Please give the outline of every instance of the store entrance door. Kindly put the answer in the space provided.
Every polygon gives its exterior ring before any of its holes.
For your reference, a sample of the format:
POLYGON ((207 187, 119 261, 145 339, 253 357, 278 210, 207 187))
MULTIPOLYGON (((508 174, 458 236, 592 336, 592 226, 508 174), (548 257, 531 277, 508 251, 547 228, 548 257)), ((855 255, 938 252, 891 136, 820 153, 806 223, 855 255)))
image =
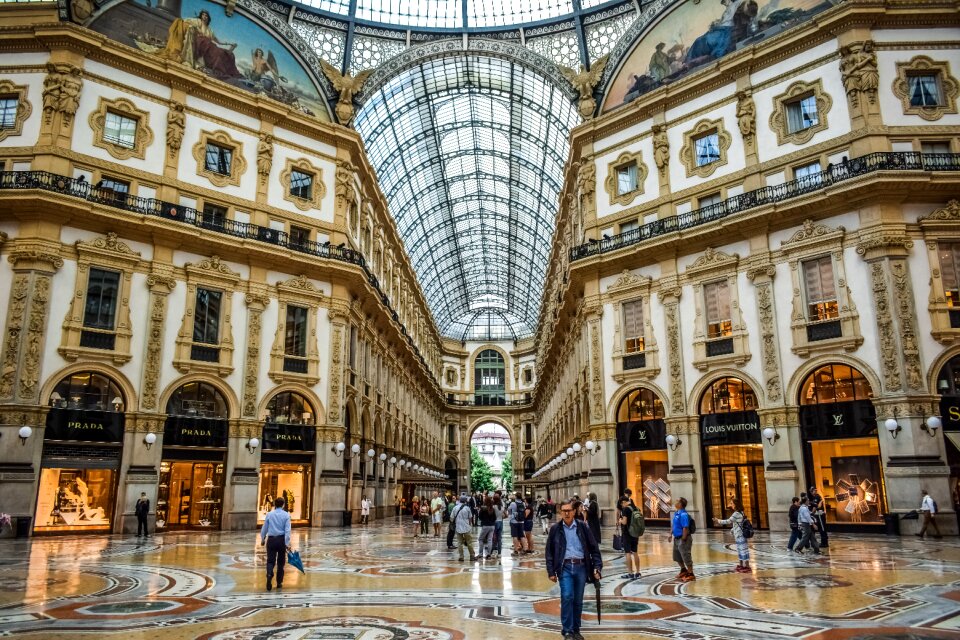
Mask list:
POLYGON ((169 461, 164 460, 161 465, 161 469, 157 508, 157 529, 184 527, 219 528, 221 516, 223 477, 223 464, 216 462, 203 462, 169 461))
POLYGON ((740 500, 744 507, 745 515, 756 528, 765 529, 769 528, 762 445, 738 445, 710 446, 705 448, 707 472, 708 511, 707 522, 711 524, 714 517, 724 519, 730 517, 731 511, 727 506, 732 498, 740 500))

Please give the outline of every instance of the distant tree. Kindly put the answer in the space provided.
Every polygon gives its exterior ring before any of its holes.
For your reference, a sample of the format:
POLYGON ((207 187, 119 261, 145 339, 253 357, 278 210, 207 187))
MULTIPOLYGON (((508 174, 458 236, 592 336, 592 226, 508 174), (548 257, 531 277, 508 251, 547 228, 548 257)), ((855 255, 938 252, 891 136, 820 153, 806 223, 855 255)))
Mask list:
POLYGON ((513 459, 509 451, 505 457, 502 463, 501 471, 502 485, 505 490, 512 491, 514 487, 512 460, 513 459))
POLYGON ((495 487, 492 479, 493 473, 491 468, 485 459, 481 456, 479 451, 476 446, 471 446, 471 464, 470 483, 472 491, 492 491, 495 487))

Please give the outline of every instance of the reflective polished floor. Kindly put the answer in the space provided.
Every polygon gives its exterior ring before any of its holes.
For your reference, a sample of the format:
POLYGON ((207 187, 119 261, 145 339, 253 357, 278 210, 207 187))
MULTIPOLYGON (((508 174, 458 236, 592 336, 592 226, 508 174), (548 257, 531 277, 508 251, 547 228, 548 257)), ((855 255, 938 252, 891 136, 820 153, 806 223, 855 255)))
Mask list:
MULTIPOLYGON (((99 639, 308 640, 385 640, 524 639, 560 637, 558 588, 545 577, 541 535, 537 537, 535 556, 484 563, 457 562, 442 538, 411 539, 412 530, 392 520, 349 529, 295 529, 292 542, 305 559, 306 575, 288 568, 282 592, 265 590, 263 555, 254 533, 184 532, 157 535, 143 541, 133 536, 41 538, 30 541, 0 539, 0 636, 20 636, 53 640, 95 636, 99 639)), ((784 535, 758 533, 753 546, 753 574, 735 574, 736 553, 728 533, 698 531, 694 541, 697 582, 679 583, 665 531, 649 529, 641 542, 643 577, 638 580, 623 580, 623 558, 610 549, 610 531, 604 531, 605 578, 602 585, 602 623, 597 623, 593 589, 588 585, 583 633, 590 638, 673 638, 690 640, 730 638, 901 639, 960 638, 960 542, 957 538, 938 540, 833 534, 828 555, 799 557, 786 551, 784 535)))

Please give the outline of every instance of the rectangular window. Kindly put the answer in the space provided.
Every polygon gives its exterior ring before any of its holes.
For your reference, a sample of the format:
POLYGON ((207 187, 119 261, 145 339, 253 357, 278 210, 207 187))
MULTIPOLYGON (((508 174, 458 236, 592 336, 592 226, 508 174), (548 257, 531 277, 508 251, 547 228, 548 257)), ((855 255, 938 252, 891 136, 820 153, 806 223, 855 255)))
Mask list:
POLYGON ((16 124, 16 119, 18 107, 18 101, 17 97, 11 97, 0 97, 0 129, 13 129, 16 124))
POLYGON ((704 285, 704 297, 705 301, 708 339, 725 337, 732 334, 731 308, 729 286, 726 280, 722 280, 704 285))
POLYGON ((812 185, 818 185, 822 182, 821 166, 819 162, 815 162, 794 168, 794 177, 799 183, 800 187, 804 187, 812 185))
POLYGON ((929 141, 927 142, 921 142, 921 152, 925 154, 951 154, 951 144, 947 141, 929 141))
POLYGON ((721 203, 721 193, 717 192, 712 194, 704 196, 698 199, 698 208, 705 208, 721 203))
POLYGON ((89 272, 84 315, 84 327, 106 330, 113 330, 115 326, 115 319, 119 294, 120 273, 96 268, 90 268, 89 272))
POLYGON ((809 95, 792 101, 786 104, 787 126, 789 133, 795 133, 819 124, 819 118, 815 94, 809 95))
POLYGON ((617 168, 617 195, 623 195, 631 193, 638 188, 638 168, 636 163, 632 163, 617 168))
POLYGON ((304 228, 291 225, 290 227, 289 240, 290 245, 295 248, 305 248, 309 242, 310 233, 309 229, 304 228))
POLYGON ((203 208, 202 217, 202 223, 204 227, 219 229, 223 228, 226 217, 227 210, 222 207, 205 203, 203 208))
POLYGON ((452 447, 456 446, 456 425, 451 423, 447 425, 447 443, 452 447))
POLYGON ((533 380, 533 370, 528 368, 524 370, 524 382, 527 384, 531 384, 533 380))
POLYGON ((199 343, 219 345, 219 325, 221 306, 222 292, 198 287, 196 294, 194 317, 193 341, 199 343))
POLYGON ((824 256, 816 259, 804 261, 802 264, 808 314, 808 321, 813 322, 829 320, 838 317, 838 305, 831 256, 824 256))
POLYGON ((642 300, 635 300, 623 303, 624 342, 625 352, 630 353, 642 352, 644 348, 643 315, 643 304, 642 300))
POLYGON ((695 160, 698 167, 707 165, 720 160, 720 154, 719 137, 717 132, 713 132, 699 137, 694 140, 696 157, 695 160))
POLYGON ((137 125, 138 120, 107 111, 104 122, 103 137, 104 141, 124 148, 133 149, 135 145, 137 125))
POLYGON ((910 103, 912 107, 924 107, 939 106, 941 103, 941 94, 938 74, 914 74, 908 76, 910 103))
POLYGON ((306 343, 308 328, 308 309, 291 305, 287 305, 285 332, 285 354, 291 356, 302 357, 306 357, 306 343))
POLYGON ((524 428, 524 441, 528 449, 532 444, 532 423, 525 423, 524 428))
POLYGON ((206 170, 222 175, 228 176, 231 175, 233 149, 224 147, 208 142, 206 146, 205 163, 206 170))
POLYGON ((946 298, 947 305, 951 307, 960 307, 960 242, 949 243, 941 241, 938 245, 938 250, 941 269, 941 276, 946 298))
POLYGON ((292 169, 290 177, 290 196, 309 201, 312 197, 314 175, 307 173, 292 169))
POLYGON ((103 178, 96 184, 96 196, 103 200, 124 202, 129 193, 130 183, 112 178, 103 178))
POLYGON ((621 224, 619 229, 619 233, 625 233, 639 228, 639 222, 636 220, 631 220, 621 224))

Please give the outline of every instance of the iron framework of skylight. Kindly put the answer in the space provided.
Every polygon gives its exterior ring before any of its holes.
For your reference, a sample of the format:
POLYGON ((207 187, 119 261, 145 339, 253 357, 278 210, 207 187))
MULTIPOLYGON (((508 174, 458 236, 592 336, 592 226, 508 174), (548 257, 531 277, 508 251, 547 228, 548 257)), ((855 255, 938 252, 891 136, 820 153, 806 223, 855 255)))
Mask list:
POLYGON ((463 54, 428 60, 403 71, 366 97, 355 121, 399 229, 441 334, 460 340, 518 339, 532 335, 539 310, 570 129, 581 121, 574 104, 564 92, 527 67, 507 59, 463 54))

